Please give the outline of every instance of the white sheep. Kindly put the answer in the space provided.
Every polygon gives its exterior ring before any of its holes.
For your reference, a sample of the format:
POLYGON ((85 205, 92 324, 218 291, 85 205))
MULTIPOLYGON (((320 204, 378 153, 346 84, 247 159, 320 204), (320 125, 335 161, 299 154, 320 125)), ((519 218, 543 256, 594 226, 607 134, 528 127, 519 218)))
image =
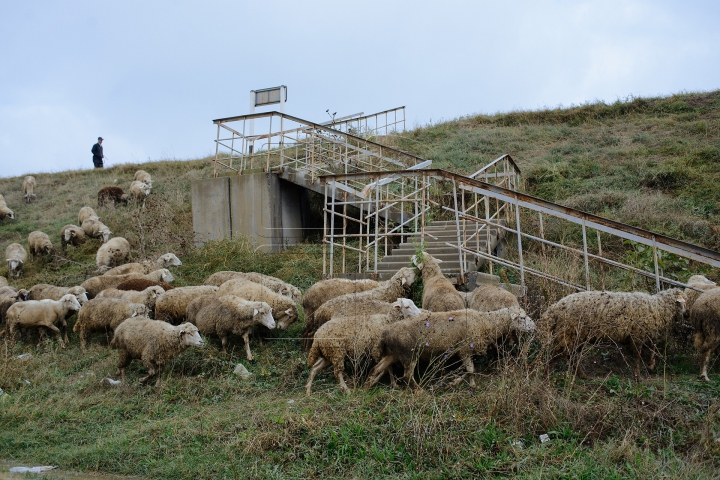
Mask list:
POLYGON ((323 304, 328 301, 339 296, 352 293, 359 293, 364 291, 373 289, 380 285, 378 281, 366 279, 358 280, 352 280, 339 278, 318 281, 313 285, 304 293, 302 302, 306 320, 311 322, 315 311, 323 304))
POLYGON ((705 291, 714 289, 719 287, 716 283, 708 279, 702 275, 693 275, 686 282, 688 286, 684 291, 687 298, 686 308, 686 312, 690 312, 695 302, 701 295, 705 291), (703 291, 696 291, 701 290, 703 291))
POLYGON ((466 308, 465 300, 448 279, 444 276, 439 265, 440 261, 425 252, 422 256, 422 260, 417 256, 411 256, 412 263, 417 266, 421 273, 423 285, 422 308, 430 311, 439 312, 444 312, 456 310, 460 310, 466 308))
MULTIPOLYGON (((117 328, 110 347, 118 350, 118 374, 125 380, 125 369, 130 363, 132 359, 140 359, 148 371, 147 376, 141 378, 139 382, 144 383, 162 371, 165 365, 190 346, 204 346, 205 343, 201 337, 196 326, 186 323, 177 326, 173 326, 165 322, 136 317, 125 320, 117 328)), ((160 385, 161 376, 157 377, 156 387, 160 385)))
MULTIPOLYGON (((66 330, 66 317, 69 311, 78 311, 81 307, 75 296, 71 294, 67 294, 58 301, 49 299, 36 301, 30 300, 16 303, 10 306, 6 312, 7 324, 6 329, 0 332, 0 336, 7 330, 12 337, 16 328, 39 328, 43 327, 56 332, 60 345, 64 348, 66 343, 68 342, 66 330), (64 332, 64 339, 60 329, 54 325, 59 322, 64 332)), ((43 331, 41 329, 41 340, 43 331)))
POLYGON ((103 223, 99 220, 95 219, 88 219, 81 223, 81 227, 84 231, 87 237, 93 238, 102 239, 104 243, 108 242, 112 233, 108 227, 103 223))
POLYGON ((143 182, 152 186, 153 181, 151 175, 146 171, 141 169, 141 170, 136 171, 134 175, 134 181, 138 181, 143 182))
POLYGON ((154 318, 175 324, 185 321, 188 305, 196 298, 202 295, 210 294, 214 294, 218 291, 218 287, 212 286, 186 286, 172 289, 161 294, 156 301, 154 318))
POLYGON ((19 277, 22 269, 27 259, 27 253, 22 245, 15 243, 11 243, 6 249, 6 260, 10 276, 19 277))
POLYGON ((9 307, 15 303, 26 301, 28 298, 29 292, 24 289, 17 290, 12 287, 7 286, 3 287, 0 287, 0 325, 4 325, 6 318, 6 313, 9 307))
MULTIPOLYGON (((651 372, 655 365, 655 345, 668 334, 673 322, 682 320, 685 309, 686 295, 679 289, 669 289, 653 295, 642 292, 619 292, 591 291, 575 293, 565 297, 548 308, 541 318, 540 327, 541 338, 547 345, 553 345, 553 353, 569 356, 575 362, 573 354, 579 347, 590 342, 605 341, 620 345, 629 345, 634 353, 636 359, 634 373, 636 377, 640 377, 640 366, 643 348, 650 349, 650 362, 648 368, 651 372)), ((583 370, 578 366, 578 374, 585 376, 583 370)))
POLYGON ((142 291, 126 290, 120 290, 113 288, 106 289, 100 292, 95 298, 117 298, 129 303, 137 303, 144 304, 147 308, 147 312, 153 312, 156 304, 157 298, 165 292, 163 288, 158 286, 151 286, 142 291))
POLYGON ((498 310, 503 308, 520 307, 518 300, 512 293, 498 285, 486 284, 488 285, 480 285, 471 292, 466 295, 467 308, 470 308, 480 312, 484 312, 498 310))
POLYGON ((124 321, 128 318, 139 316, 144 316, 147 312, 147 307, 141 303, 133 303, 120 298, 95 298, 86 303, 80 310, 78 314, 78 318, 72 330, 79 334, 81 349, 85 352, 88 337, 90 333, 99 332, 109 335, 124 321))
POLYGON ((86 242, 86 238, 85 233, 83 229, 73 224, 69 224, 64 226, 61 230, 60 234, 61 240, 61 247, 64 252, 68 244, 76 247, 86 242))
POLYGON ((250 335, 255 325, 262 325, 270 329, 275 328, 276 323, 272 316, 272 308, 265 302, 259 302, 249 301, 233 295, 219 296, 212 294, 206 294, 196 298, 187 306, 187 316, 188 322, 195 324, 202 335, 220 337, 222 348, 225 352, 229 335, 241 336, 245 343, 247 361, 252 361, 253 357, 250 348, 250 335))
POLYGON ((53 246, 49 236, 43 232, 39 231, 32 231, 28 237, 28 246, 30 253, 33 258, 39 255, 51 255, 53 251, 53 246))
POLYGON ((23 189, 25 198, 27 203, 29 203, 35 199, 36 195, 34 194, 34 190, 36 186, 36 179, 32 176, 25 176, 23 183, 23 189))
POLYGON ((104 272, 114 266, 122 263, 128 259, 130 255, 130 244, 124 237, 114 237, 99 247, 99 248, 96 254, 96 262, 99 272, 104 272))
POLYGON ((298 316, 297 306, 291 298, 279 294, 262 285, 247 280, 233 279, 222 284, 217 291, 217 296, 228 295, 235 295, 241 298, 251 301, 260 301, 268 303, 272 309, 272 314, 277 324, 277 328, 284 331, 290 324, 297 320, 298 316))
POLYGON ((205 280, 204 284, 219 286, 228 280, 233 279, 242 279, 251 281, 263 285, 275 292, 291 298, 297 303, 302 302, 302 295, 299 289, 293 285, 275 277, 254 272, 219 271, 213 274, 205 280))
POLYGON ((707 371, 711 355, 713 351, 719 354, 720 344, 720 289, 714 288, 699 295, 695 301, 690 311, 690 322, 694 329, 694 345, 703 360, 700 378, 705 381, 709 381, 707 371))
POLYGON ((5 200, 3 195, 0 194, 0 220, 2 220, 6 218, 9 218, 14 220, 14 212, 10 209, 8 208, 5 200))
POLYGON ((128 263, 111 269, 105 272, 105 275, 117 275, 134 273, 141 274, 146 274, 158 269, 164 268, 168 268, 172 266, 181 266, 182 262, 172 253, 168 253, 161 255, 155 262, 145 261, 141 263, 128 263))
MULTIPOLYGON (((347 311, 335 316, 331 320, 319 327, 314 336, 312 345, 309 352, 307 362, 311 369, 306 386, 306 392, 309 396, 315 375, 331 364, 334 368, 334 374, 342 389, 349 393, 350 391, 344 380, 344 372, 345 360, 360 361, 376 352, 381 335, 386 326, 404 318, 401 301, 400 297, 395 303, 379 302, 385 311, 380 313, 358 312, 347 311)), ((413 310, 407 315, 416 315, 421 312, 412 303, 413 310)), ((372 360, 378 361, 379 357, 372 360)))
MULTIPOLYGON (((375 357, 382 357, 371 373, 366 384, 366 389, 375 385, 392 364, 399 361, 404 366, 404 377, 410 385, 417 385, 414 376, 414 369, 419 359, 431 361, 438 358, 448 359, 455 356, 459 357, 467 372, 453 383, 457 383, 466 376, 474 373, 473 355, 484 355, 488 347, 501 337, 516 332, 525 332, 534 331, 535 325, 531 318, 521 308, 513 307, 489 312, 479 312, 469 309, 446 312, 432 312, 424 310, 419 314, 387 326, 383 331, 375 357)), ((471 386, 476 386, 472 375, 469 382, 471 386)))
POLYGON ((71 294, 75 296, 80 304, 84 305, 88 300, 86 292, 84 288, 80 286, 68 287, 62 287, 46 284, 36 284, 29 290, 28 299, 31 300, 41 300, 45 299, 60 300, 64 295, 71 294))
POLYGON ((160 269, 145 275, 132 274, 124 275, 115 275, 111 276, 105 275, 101 275, 90 278, 80 285, 86 289, 89 298, 95 297, 99 292, 108 288, 114 288, 127 280, 142 279, 149 280, 153 282, 163 282, 170 283, 174 281, 174 277, 168 269, 160 269))
POLYGON ((140 181, 133 181, 130 186, 129 195, 133 198, 136 203, 142 200, 144 208, 146 199, 151 193, 151 185, 140 181))
POLYGON ((78 222, 81 226, 86 220, 100 220, 100 218, 92 207, 85 206, 80 209, 78 216, 78 222))

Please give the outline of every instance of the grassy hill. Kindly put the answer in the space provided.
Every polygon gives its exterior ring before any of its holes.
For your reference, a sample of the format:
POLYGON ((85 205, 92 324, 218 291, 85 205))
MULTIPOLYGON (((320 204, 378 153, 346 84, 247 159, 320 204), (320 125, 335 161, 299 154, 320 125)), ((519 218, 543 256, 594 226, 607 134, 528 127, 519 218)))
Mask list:
MULTIPOLYGON (((207 349, 186 352, 165 373, 161 389, 138 385, 141 368, 130 367, 127 385, 108 390, 99 381, 115 372, 116 353, 95 337, 86 353, 80 352, 75 336, 65 351, 52 339, 41 344, 25 339, 12 343, 0 338, 0 385, 9 395, 0 399, 0 459, 39 464, 58 464, 67 469, 139 475, 151 478, 440 477, 499 476, 575 478, 694 478, 714 476, 720 463, 720 384, 697 382, 697 357, 680 335, 670 339, 658 372, 635 382, 622 351, 615 348, 587 349, 590 380, 574 379, 560 364, 548 378, 536 347, 528 342, 498 362, 482 361, 476 391, 464 385, 446 390, 447 376, 424 375, 422 392, 394 391, 386 387, 342 395, 330 373, 318 376, 311 398, 303 393, 308 370, 297 339, 303 323, 253 340, 252 379, 244 382, 231 373, 237 362, 246 363, 241 343, 224 355, 213 341, 207 349), (539 435, 547 433, 552 441, 540 444, 539 435), (17 359, 21 353, 32 353, 30 359, 17 359)), ((528 193, 712 248, 719 249, 720 201, 720 91, 537 111, 474 116, 420 128, 383 140, 453 171, 469 172, 506 152, 521 166, 528 193)), ((232 269, 273 274, 305 289, 320 278, 323 266, 320 245, 300 244, 279 255, 258 254, 248 242, 213 242, 198 250, 192 244, 190 181, 211 176, 211 163, 203 160, 131 164, 100 170, 36 174, 38 200, 29 206, 22 201, 21 178, 0 178, 0 189, 18 220, 0 222, 0 249, 15 241, 25 244, 32 230, 46 231, 58 247, 61 226, 77 222, 77 211, 84 205, 95 206, 97 190, 113 183, 127 189, 136 168, 146 169, 156 180, 145 210, 132 206, 97 210, 114 235, 129 239, 135 259, 151 258, 171 250, 184 261, 177 274, 177 285, 198 284, 214 271, 232 269)), ((17 286, 28 287, 36 283, 78 284, 94 271, 96 240, 47 260, 29 261, 17 286)), ((620 246, 614 254, 627 255, 620 246)))

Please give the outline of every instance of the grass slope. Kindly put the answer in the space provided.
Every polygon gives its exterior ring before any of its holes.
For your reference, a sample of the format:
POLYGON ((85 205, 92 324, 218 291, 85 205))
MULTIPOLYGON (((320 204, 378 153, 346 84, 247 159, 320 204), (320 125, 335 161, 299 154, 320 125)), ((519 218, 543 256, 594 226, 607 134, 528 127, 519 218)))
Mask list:
MULTIPOLYGON (((697 382, 697 358, 681 339, 671 339, 658 372, 635 383, 622 351, 605 345, 586 349, 587 363, 593 373, 590 380, 576 380, 560 364, 547 379, 541 352, 528 342, 500 361, 481 360, 476 391, 464 385, 446 391, 447 376, 431 365, 423 376, 424 391, 393 391, 385 387, 341 395, 331 374, 318 375, 311 398, 303 394, 308 370, 297 340, 303 322, 297 322, 287 331, 258 335, 253 341, 252 379, 243 382, 231 373, 236 363, 245 361, 241 342, 228 355, 220 352, 215 341, 206 349, 186 352, 165 371, 161 389, 138 385, 143 370, 135 364, 129 369, 128 383, 114 390, 102 387, 99 380, 115 372, 116 353, 107 348, 105 338, 93 337, 86 355, 79 350, 75 335, 65 351, 51 338, 38 346, 27 340, 0 343, 0 386, 9 394, 0 399, 0 459, 37 464, 58 464, 67 469, 139 475, 151 478, 368 478, 372 477, 437 478, 513 476, 523 478, 701 478, 714 476, 720 463, 720 385, 697 382), (552 441, 540 444, 538 435, 548 433, 552 441)), ((713 92, 561 109, 470 117, 414 130, 394 140, 395 145, 435 161, 438 166, 464 172, 508 152, 520 163, 530 193, 715 248, 718 209, 713 184, 718 158, 720 93, 713 92)), ((27 234, 37 228, 49 234, 58 247, 61 226, 77 222, 77 212, 83 205, 96 205, 96 191, 116 183, 127 188, 137 167, 149 171, 156 182, 145 211, 134 207, 97 209, 113 232, 130 240, 134 259, 151 258, 171 250, 184 261, 177 271, 178 285, 198 284, 216 270, 235 269, 276 275, 306 290, 322 273, 322 248, 315 244, 298 245, 278 255, 259 254, 248 242, 213 242, 198 250, 193 247, 189 184, 194 179, 212 176, 209 161, 195 161, 124 165, 104 170, 37 174, 37 203, 23 204, 20 178, 0 178, 0 189, 18 220, 0 224, 0 248, 12 242, 27 243, 27 234)), ((77 284, 93 273, 97 240, 47 260, 30 261, 16 286, 28 287, 36 283, 77 284)), ((562 291, 542 291, 545 300, 532 308, 537 312, 562 291)), ((560 268, 566 268, 563 258, 554 260, 560 268)), ((614 253, 626 255, 621 244, 614 253)))

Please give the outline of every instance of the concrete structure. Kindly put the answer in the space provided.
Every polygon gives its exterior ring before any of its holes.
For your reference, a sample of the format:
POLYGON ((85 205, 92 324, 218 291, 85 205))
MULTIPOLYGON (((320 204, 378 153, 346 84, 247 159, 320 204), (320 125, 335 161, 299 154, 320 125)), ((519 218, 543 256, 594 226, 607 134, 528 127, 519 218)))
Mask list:
POLYGON ((257 174, 199 180, 192 183, 193 221, 196 247, 210 240, 249 237, 260 250, 267 252, 277 252, 288 246, 302 241, 309 210, 307 191, 303 188, 281 179, 275 174, 257 174))

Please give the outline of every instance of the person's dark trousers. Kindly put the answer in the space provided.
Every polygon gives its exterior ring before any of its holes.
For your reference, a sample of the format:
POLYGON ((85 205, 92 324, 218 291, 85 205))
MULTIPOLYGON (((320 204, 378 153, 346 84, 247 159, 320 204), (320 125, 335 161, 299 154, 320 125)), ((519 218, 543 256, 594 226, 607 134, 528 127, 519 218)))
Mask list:
POLYGON ((94 168, 103 168, 103 164, 102 160, 98 160, 94 159, 93 158, 94 168))

